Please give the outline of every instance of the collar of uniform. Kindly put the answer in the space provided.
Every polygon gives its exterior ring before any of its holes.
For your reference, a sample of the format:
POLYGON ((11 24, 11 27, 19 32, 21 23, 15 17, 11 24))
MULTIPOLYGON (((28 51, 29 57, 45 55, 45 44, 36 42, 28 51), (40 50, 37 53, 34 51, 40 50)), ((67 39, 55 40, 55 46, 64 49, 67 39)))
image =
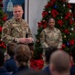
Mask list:
POLYGON ((49 31, 53 31, 56 32, 57 31, 55 27, 53 28, 55 29, 52 29, 48 27, 49 31))
POLYGON ((13 18, 12 18, 14 22, 21 23, 22 22, 22 18, 21 20, 15 20, 14 16, 13 18))

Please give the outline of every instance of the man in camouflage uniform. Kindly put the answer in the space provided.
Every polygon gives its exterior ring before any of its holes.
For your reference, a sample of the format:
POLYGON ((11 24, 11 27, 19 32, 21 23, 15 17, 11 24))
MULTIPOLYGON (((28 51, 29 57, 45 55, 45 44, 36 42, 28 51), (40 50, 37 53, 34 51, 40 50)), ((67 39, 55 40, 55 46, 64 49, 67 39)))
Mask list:
POLYGON ((22 7, 19 5, 15 5, 13 9, 13 16, 14 14, 13 18, 7 21, 6 22, 3 26, 2 33, 2 41, 3 41, 7 44, 11 42, 22 43, 26 44, 34 42, 33 41, 32 35, 30 29, 28 25, 25 21, 25 20, 22 19, 23 11, 22 7), (26 39, 26 34, 28 34, 27 37, 26 39))
POLYGON ((44 29, 43 30, 41 33, 40 38, 41 44, 43 48, 46 48, 51 46, 56 47, 60 49, 62 45, 62 36, 60 30, 54 27, 55 25, 55 20, 53 18, 49 18, 48 23, 48 27, 44 29))

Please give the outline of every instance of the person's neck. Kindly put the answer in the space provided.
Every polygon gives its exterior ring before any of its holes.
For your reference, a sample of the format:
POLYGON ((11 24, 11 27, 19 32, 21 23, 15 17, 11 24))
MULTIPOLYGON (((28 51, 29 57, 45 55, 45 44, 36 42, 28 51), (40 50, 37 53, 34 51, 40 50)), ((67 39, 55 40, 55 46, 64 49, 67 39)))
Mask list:
POLYGON ((14 19, 18 22, 21 22, 22 19, 14 19))
POLYGON ((54 30, 54 27, 48 27, 52 30, 54 30))

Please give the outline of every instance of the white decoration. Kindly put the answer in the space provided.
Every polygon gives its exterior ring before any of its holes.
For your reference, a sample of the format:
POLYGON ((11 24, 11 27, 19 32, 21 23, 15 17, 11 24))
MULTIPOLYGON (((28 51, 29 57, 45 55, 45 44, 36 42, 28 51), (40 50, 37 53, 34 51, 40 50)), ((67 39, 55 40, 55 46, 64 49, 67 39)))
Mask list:
POLYGON ((72 12, 72 10, 69 10, 69 12, 72 12))
POLYGON ((51 11, 48 12, 51 13, 51 11))
POLYGON ((75 28, 71 28, 72 32, 74 29, 75 28))
POLYGON ((62 5, 65 7, 65 4, 62 5))

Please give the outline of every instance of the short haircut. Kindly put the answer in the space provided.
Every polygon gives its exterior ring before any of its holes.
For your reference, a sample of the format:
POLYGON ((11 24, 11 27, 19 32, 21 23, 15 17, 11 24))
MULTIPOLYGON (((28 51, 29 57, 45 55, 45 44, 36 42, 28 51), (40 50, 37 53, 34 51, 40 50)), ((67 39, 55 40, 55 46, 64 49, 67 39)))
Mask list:
POLYGON ((62 51, 58 51, 60 50, 56 51, 51 55, 50 64, 51 62, 54 66, 55 70, 59 73, 68 73, 70 70, 70 57, 66 52, 62 51))
POLYGON ((0 47, 0 66, 1 68, 4 64, 4 53, 0 47))
POLYGON ((74 64, 75 62, 75 45, 73 46, 72 46, 71 50, 71 54, 73 58, 74 64))
POLYGON ((19 4, 18 5, 14 5, 13 8, 20 7, 21 7, 23 11, 23 7, 19 4))
POLYGON ((21 62, 23 62, 28 63, 28 62, 31 57, 31 52, 28 46, 21 44, 17 45, 17 46, 15 50, 15 57, 19 64, 22 65, 21 62))
POLYGON ((52 17, 49 17, 47 20, 47 24, 49 21, 49 20, 53 19, 54 21, 56 20, 52 17))
POLYGON ((50 64, 49 63, 49 61, 52 53, 57 50, 57 47, 47 47, 49 48, 45 48, 45 53, 46 63, 50 64))
POLYGON ((14 56, 16 46, 18 45, 14 43, 8 43, 7 46, 7 52, 9 56, 14 56))

